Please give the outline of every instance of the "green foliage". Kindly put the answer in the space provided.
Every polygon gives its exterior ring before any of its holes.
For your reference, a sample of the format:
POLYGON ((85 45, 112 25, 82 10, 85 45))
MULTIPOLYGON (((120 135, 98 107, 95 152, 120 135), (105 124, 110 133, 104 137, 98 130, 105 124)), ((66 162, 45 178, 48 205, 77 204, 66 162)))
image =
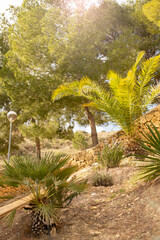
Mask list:
POLYGON ((141 178, 147 180, 145 181, 149 181, 160 177, 160 133, 154 125, 152 123, 152 127, 148 126, 149 133, 145 132, 142 132, 143 137, 143 141, 139 139, 138 141, 141 146, 141 148, 145 150, 146 152, 146 154, 142 155, 135 155, 140 159, 138 160, 143 164, 138 167, 141 173, 140 174, 141 178))
MULTIPOLYGON (((133 18, 134 8, 121 6, 117 3, 113 1, 102 1, 99 6, 74 12, 68 6, 68 1, 42 1, 32 0, 34 1, 25 0, 20 8, 12 10, 14 22, 8 29, 3 25, 5 32, 2 33, 2 42, 1 47, 3 55, 2 60, 3 71, 1 73, 6 91, 12 101, 12 105, 19 109, 21 115, 25 122, 30 121, 31 116, 38 121, 45 121, 49 111, 56 116, 61 111, 62 105, 57 103, 53 105, 50 101, 51 94, 58 85, 64 83, 66 80, 70 82, 74 79, 79 79, 83 76, 88 76, 96 80, 106 79, 105 74, 108 68, 123 73, 131 66, 138 51, 142 49, 148 50, 150 55, 154 55, 158 48, 159 40, 157 35, 151 35, 143 25, 138 18, 133 18)), ((77 110, 78 102, 75 109, 73 109, 73 104, 69 105, 65 98, 65 105, 72 116, 80 116, 77 110)), ((102 119, 99 114, 99 119, 102 119)))
POLYGON ((123 158, 124 154, 124 151, 120 143, 114 142, 116 143, 108 144, 110 145, 105 145, 103 151, 102 149, 102 154, 100 158, 100 162, 102 165, 102 166, 111 168, 118 167, 120 163, 123 158))
MULTIPOLYGON (((100 85, 88 78, 82 78, 80 82, 76 81, 73 83, 76 89, 77 85, 79 85, 79 93, 84 97, 91 101, 89 104, 84 105, 94 107, 102 111, 106 112, 109 116, 110 120, 114 122, 120 126, 124 130, 127 135, 133 136, 136 130, 135 120, 139 118, 147 109, 147 108, 153 101, 158 94, 160 90, 160 84, 152 85, 152 81, 156 74, 156 72, 160 66, 160 55, 154 57, 147 60, 143 60, 144 52, 140 52, 137 57, 135 63, 132 67, 128 72, 126 77, 124 78, 112 71, 109 71, 107 76, 108 84, 110 88, 110 92, 100 85)), ((70 85, 66 83, 66 87, 70 92, 70 85)), ((63 86, 59 88, 59 95, 61 93, 63 86)), ((56 99, 56 89, 54 95, 56 99)))
POLYGON ((79 79, 86 75, 98 81, 101 77, 105 78, 106 69, 112 69, 122 73, 130 68, 138 51, 142 50, 151 51, 153 56, 155 46, 151 46, 155 40, 155 36, 150 34, 144 22, 140 19, 139 15, 143 15, 141 11, 137 11, 137 0, 133 7, 128 4, 127 6, 121 6, 114 1, 101 1, 98 7, 94 7, 89 9, 81 8, 77 11, 69 10, 66 2, 61 8, 62 1, 46 1, 26 0, 22 5, 19 10, 14 12, 16 22, 9 28, 9 38, 10 48, 7 54, 9 67, 18 75, 22 77, 30 71, 37 73, 41 73, 60 74, 63 79, 79 79), (51 64, 57 66, 52 68, 51 64))
POLYGON ((63 126, 64 127, 60 127, 56 132, 58 138, 61 139, 65 139, 72 140, 73 136, 74 138, 73 126, 68 126, 68 128, 66 128, 63 126))
MULTIPOLYGON (((81 4, 75 3, 81 6, 80 11, 75 12, 69 8, 68 1, 53 1, 49 0, 45 1, 29 0, 25 0, 20 8, 11 8, 13 24, 5 25, 5 19, 3 19, 2 32, 0 38, 1 52, 2 56, 0 60, 0 75, 3 79, 2 84, 5 90, 0 97, 0 104, 3 108, 10 97, 10 102, 7 107, 13 106, 18 109, 24 122, 30 121, 32 116, 36 121, 45 122, 49 112, 55 116, 62 114, 74 116, 74 121, 76 118, 82 123, 87 122, 83 114, 84 121, 80 121, 82 119, 77 108, 83 101, 78 101, 73 108, 73 101, 68 101, 64 99, 65 104, 51 103, 50 98, 52 93, 57 86, 67 81, 71 82, 74 79, 81 79, 82 76, 88 76, 95 80, 103 82, 106 79, 105 74, 108 69, 116 70, 124 75, 127 69, 132 66, 135 57, 138 51, 142 50, 146 50, 147 56, 153 56, 159 49, 159 36, 155 31, 149 32, 148 27, 145 22, 141 20, 142 10, 135 5, 120 6, 117 2, 111 1, 101 1, 98 7, 93 7, 89 9, 82 8, 81 4), (67 105, 67 111, 62 111, 65 107, 67 105)), ((125 121, 118 119, 118 124, 122 125, 125 121)), ((98 119, 102 120, 101 114, 100 112, 98 119)), ((42 133, 43 126, 38 131, 42 133)), ((125 108, 122 115, 127 112, 125 108)), ((129 126, 121 126, 127 129, 129 126)), ((115 117, 111 120, 115 121, 115 117)))
POLYGON ((87 139, 84 135, 84 134, 81 133, 77 131, 77 132, 74 133, 74 138, 72 140, 73 145, 75 149, 83 150, 87 148, 88 146, 87 139))
POLYGON ((65 72, 69 73, 77 79, 87 75, 87 76, 96 81, 100 79, 105 79, 105 73, 110 69, 124 75, 129 68, 133 65, 136 56, 138 52, 144 50, 147 54, 147 58, 154 56, 160 45, 159 42, 160 37, 155 27, 147 20, 142 11, 142 6, 145 1, 136 1, 133 4, 128 2, 126 5, 120 5, 114 1, 109 1, 105 0, 100 2, 99 7, 91 8, 89 10, 78 15, 78 14, 71 18, 68 27, 68 32, 67 39, 64 50, 60 57, 60 71, 62 68, 65 72))
MULTIPOLYGON (((14 107, 14 109, 18 109, 21 128, 20 129, 23 135, 32 139, 33 137, 46 138, 51 139, 55 134, 59 125, 59 117, 57 104, 53 105, 50 100, 53 89, 62 82, 62 78, 59 78, 57 75, 49 73, 52 68, 51 65, 54 61, 50 55, 46 44, 47 38, 45 38, 42 30, 50 26, 44 23, 47 17, 52 17, 56 20, 52 34, 56 32, 55 26, 58 21, 58 16, 60 17, 61 13, 59 8, 56 9, 53 6, 51 12, 48 8, 48 3, 47 8, 44 6, 46 2, 34 0, 32 1, 24 0, 21 7, 20 7, 14 12, 15 8, 12 12, 14 20, 9 27, 5 26, 7 33, 7 38, 3 38, 1 49, 6 41, 8 47, 3 55, 3 61, 0 67, 0 76, 2 76, 2 81, 3 87, 10 99, 10 103, 9 107, 14 107), (47 16, 45 15, 47 10, 48 12, 47 16), (53 13, 55 9, 55 15, 53 13)), ((1 98, 0 100, 0 106, 1 104, 1 98)))
POLYGON ((28 138, 33 139, 35 139, 35 137, 41 137, 43 139, 53 139, 55 137, 56 133, 57 129, 58 131, 59 123, 54 119, 48 119, 45 121, 46 120, 42 121, 30 122, 31 123, 21 125, 19 128, 23 135, 28 138))
POLYGON ((148 1, 145 5, 144 3, 143 10, 143 11, 146 17, 152 22, 154 22, 160 29, 160 10, 159 12, 160 6, 160 1, 158 0, 150 0, 152 1, 148 1))
POLYGON ((99 186, 104 186, 108 187, 106 186, 111 186, 113 185, 113 181, 112 177, 108 174, 99 172, 95 172, 92 177, 92 185, 96 187, 99 186))
MULTIPOLYGON (((84 93, 85 91, 85 87, 83 81, 75 81, 71 82, 68 82, 59 86, 53 93, 52 95, 52 99, 54 102, 63 98, 71 96, 72 97, 72 101, 76 99, 78 99, 80 105, 82 105, 85 111, 88 118, 88 121, 90 125, 91 129, 92 145, 94 146, 98 143, 98 139, 96 129, 95 118, 91 111, 90 111, 88 107, 85 107, 86 100, 85 97, 84 93)), ((108 119, 106 118, 105 114, 101 112, 98 113, 97 114, 95 110, 96 122, 103 124, 101 123, 107 122, 108 119)), ((76 120, 82 124, 86 124, 86 121, 83 121, 83 118, 80 117, 79 120, 77 117, 76 120)))
POLYGON ((60 208, 64 207, 71 202, 73 198, 82 192, 86 187, 86 182, 75 178, 69 178, 73 173, 78 170, 78 166, 66 166, 69 157, 55 156, 51 153, 43 156, 42 160, 37 162, 37 160, 30 157, 22 157, 24 156, 17 157, 13 157, 11 163, 9 164, 6 162, 4 163, 2 172, 1 173, 1 177, 4 184, 7 185, 16 187, 21 186, 26 186, 33 196, 31 200, 29 205, 31 210, 38 213, 39 215, 43 216, 43 220, 47 222, 47 226, 51 224, 51 219, 55 224, 57 221, 57 217, 60 208))
POLYGON ((16 211, 16 209, 12 210, 11 212, 7 214, 5 218, 6 222, 8 225, 12 225, 13 222, 15 217, 16 211))

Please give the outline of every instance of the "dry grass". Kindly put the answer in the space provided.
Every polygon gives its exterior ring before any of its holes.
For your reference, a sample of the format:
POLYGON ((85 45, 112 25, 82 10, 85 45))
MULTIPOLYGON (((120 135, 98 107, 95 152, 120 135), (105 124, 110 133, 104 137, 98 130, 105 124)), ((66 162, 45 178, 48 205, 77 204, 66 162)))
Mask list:
MULTIPOLYGON (((61 139, 54 139, 52 140, 42 140, 41 143, 41 149, 42 153, 50 152, 54 152, 56 154, 60 154, 60 153, 69 155, 74 154, 77 152, 79 152, 79 150, 74 149, 73 145, 71 140, 61 139)), ((19 145, 20 149, 16 154, 21 154, 34 155, 35 153, 35 145, 34 141, 28 140, 30 139, 25 139, 25 141, 19 145)), ((103 142, 106 138, 115 133, 116 132, 103 132, 105 131, 98 133, 99 143, 103 142)), ((92 147, 92 141, 91 137, 89 133, 85 132, 85 134, 88 139, 88 144, 89 148, 92 147)))

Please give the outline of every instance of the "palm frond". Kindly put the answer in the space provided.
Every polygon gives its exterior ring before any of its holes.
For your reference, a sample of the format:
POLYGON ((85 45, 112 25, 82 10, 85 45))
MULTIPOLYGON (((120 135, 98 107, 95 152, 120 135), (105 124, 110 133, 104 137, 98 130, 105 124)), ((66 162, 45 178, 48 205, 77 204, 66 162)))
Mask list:
POLYGON ((152 129, 150 126, 146 126, 148 127, 149 133, 143 132, 142 133, 144 139, 142 141, 141 139, 139 140, 138 141, 142 148, 143 149, 148 153, 144 155, 137 155, 137 157, 139 157, 138 161, 145 163, 145 165, 139 166, 140 174, 141 178, 147 180, 145 181, 149 181, 160 177, 160 134, 156 127, 152 124, 152 129))
POLYGON ((13 210, 5 216, 5 220, 8 226, 9 224, 9 226, 12 225, 13 222, 15 217, 16 211, 16 209, 13 210))
POLYGON ((55 90, 54 91, 52 95, 52 101, 55 101, 67 96, 79 96, 79 81, 74 81, 74 82, 63 84, 65 85, 61 85, 55 90))
POLYGON ((149 89, 149 85, 148 84, 155 75, 157 70, 160 68, 160 55, 151 58, 143 62, 140 69, 138 76, 138 85, 139 89, 138 90, 139 96, 144 96, 148 90, 149 89))
POLYGON ((0 199, 13 199, 15 197, 13 196, 1 196, 0 199))
POLYGON ((142 108, 143 112, 144 112, 149 104, 151 104, 158 95, 160 92, 160 84, 155 85, 157 86, 150 87, 150 89, 146 92, 148 93, 144 95, 143 100, 144 98, 143 105, 143 110, 142 108))
POLYGON ((107 75, 107 79, 109 80, 109 85, 114 94, 117 95, 117 92, 119 92, 119 88, 122 83, 121 80, 122 78, 116 73, 112 71, 109 71, 107 75))
POLYGON ((86 77, 85 77, 81 79, 79 83, 79 96, 81 96, 89 94, 91 91, 92 93, 93 88, 92 84, 93 84, 90 78, 86 77))
POLYGON ((135 85, 136 77, 137 68, 140 64, 142 59, 144 56, 145 52, 143 51, 142 51, 138 53, 136 60, 134 64, 130 70, 128 72, 127 77, 128 85, 131 85, 132 86, 132 90, 133 89, 135 85))
MULTIPOLYGON (((42 218, 44 223, 45 221, 46 223, 46 225, 50 225, 50 222, 51 220, 55 222, 53 223, 57 223, 58 221, 58 208, 59 208, 58 206, 53 204, 49 204, 37 203, 37 205, 34 201, 34 209, 33 209, 36 214, 37 211, 42 218)), ((33 202, 32 203, 33 205, 33 202)))
POLYGON ((145 54, 145 51, 142 51, 138 53, 135 63, 133 66, 135 67, 133 68, 137 68, 141 62, 141 61, 143 58, 145 54))
POLYGON ((71 175, 73 173, 78 170, 78 166, 70 166, 68 167, 67 167, 63 169, 57 174, 55 175, 58 180, 67 180, 71 175))
POLYGON ((92 98, 93 96, 101 99, 104 99, 104 97, 108 96, 108 92, 98 84, 90 79, 91 78, 85 77, 80 80, 80 96, 84 96, 86 98, 90 100, 92 100, 92 98))
POLYGON ((79 194, 86 189, 87 179, 86 181, 82 181, 82 180, 77 181, 77 179, 75 180, 73 180, 69 182, 68 188, 72 190, 74 192, 78 193, 79 194))
POLYGON ((0 187, 4 187, 4 184, 2 179, 0 177, 0 187))
POLYGON ((140 139, 138 140, 141 145, 142 145, 143 149, 144 149, 153 154, 159 154, 160 156, 160 134, 155 126, 152 123, 152 129, 148 124, 147 126, 149 130, 149 133, 143 132, 141 132, 141 133, 144 138, 144 140, 140 139))

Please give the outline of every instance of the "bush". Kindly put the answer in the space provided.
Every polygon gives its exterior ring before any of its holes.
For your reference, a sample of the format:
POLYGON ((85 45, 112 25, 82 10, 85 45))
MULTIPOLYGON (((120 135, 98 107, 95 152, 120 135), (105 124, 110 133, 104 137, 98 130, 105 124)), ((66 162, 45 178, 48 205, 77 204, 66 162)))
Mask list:
POLYGON ((122 147, 119 143, 117 143, 113 144, 105 145, 103 150, 102 153, 100 161, 101 161, 102 166, 111 168, 116 167, 118 167, 122 159, 123 159, 124 151, 122 147))
MULTIPOLYGON (((30 157, 19 156, 19 157, 14 156, 10 164, 6 162, 4 163, 0 178, 0 183, 2 186, 5 185, 16 187, 21 186, 26 186, 26 188, 31 194, 32 192, 32 197, 27 208, 31 211, 32 219, 32 231, 33 235, 37 237, 47 228, 51 230, 54 224, 56 225, 58 219, 58 215, 61 208, 68 206, 74 197, 81 193, 86 187, 86 181, 76 178, 69 178, 73 173, 78 170, 78 166, 68 166, 68 161, 69 157, 60 155, 56 156, 52 153, 48 153, 42 157, 41 161, 38 162, 37 160, 30 157)), ((9 221, 14 218, 15 213, 11 212, 8 219, 9 221)))
POLYGON ((87 140, 85 136, 81 133, 79 132, 75 132, 74 137, 72 140, 73 145, 75 149, 83 150, 87 148, 88 146, 87 140))
POLYGON ((109 174, 101 173, 96 172, 92 177, 92 185, 96 187, 99 186, 111 186, 113 185, 113 181, 111 176, 109 174))
POLYGON ((146 151, 146 154, 136 155, 134 155, 140 159, 136 161, 140 161, 144 164, 138 167, 140 171, 141 178, 147 180, 145 181, 149 181, 160 177, 160 133, 154 125, 152 123, 152 128, 147 125, 148 129, 149 129, 149 133, 143 132, 142 134, 144 138, 141 140, 139 139, 137 140, 142 148, 142 149, 146 151))

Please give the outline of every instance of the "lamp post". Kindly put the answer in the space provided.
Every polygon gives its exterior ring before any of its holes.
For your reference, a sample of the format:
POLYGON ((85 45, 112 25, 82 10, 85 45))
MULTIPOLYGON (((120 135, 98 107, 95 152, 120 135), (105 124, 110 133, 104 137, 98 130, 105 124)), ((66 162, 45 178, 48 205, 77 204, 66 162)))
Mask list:
POLYGON ((9 113, 8 111, 7 117, 10 122, 10 129, 9 140, 8 155, 8 162, 9 164, 10 156, 11 142, 12 127, 12 122, 14 122, 16 120, 17 116, 16 112, 12 111, 10 111, 9 113))

